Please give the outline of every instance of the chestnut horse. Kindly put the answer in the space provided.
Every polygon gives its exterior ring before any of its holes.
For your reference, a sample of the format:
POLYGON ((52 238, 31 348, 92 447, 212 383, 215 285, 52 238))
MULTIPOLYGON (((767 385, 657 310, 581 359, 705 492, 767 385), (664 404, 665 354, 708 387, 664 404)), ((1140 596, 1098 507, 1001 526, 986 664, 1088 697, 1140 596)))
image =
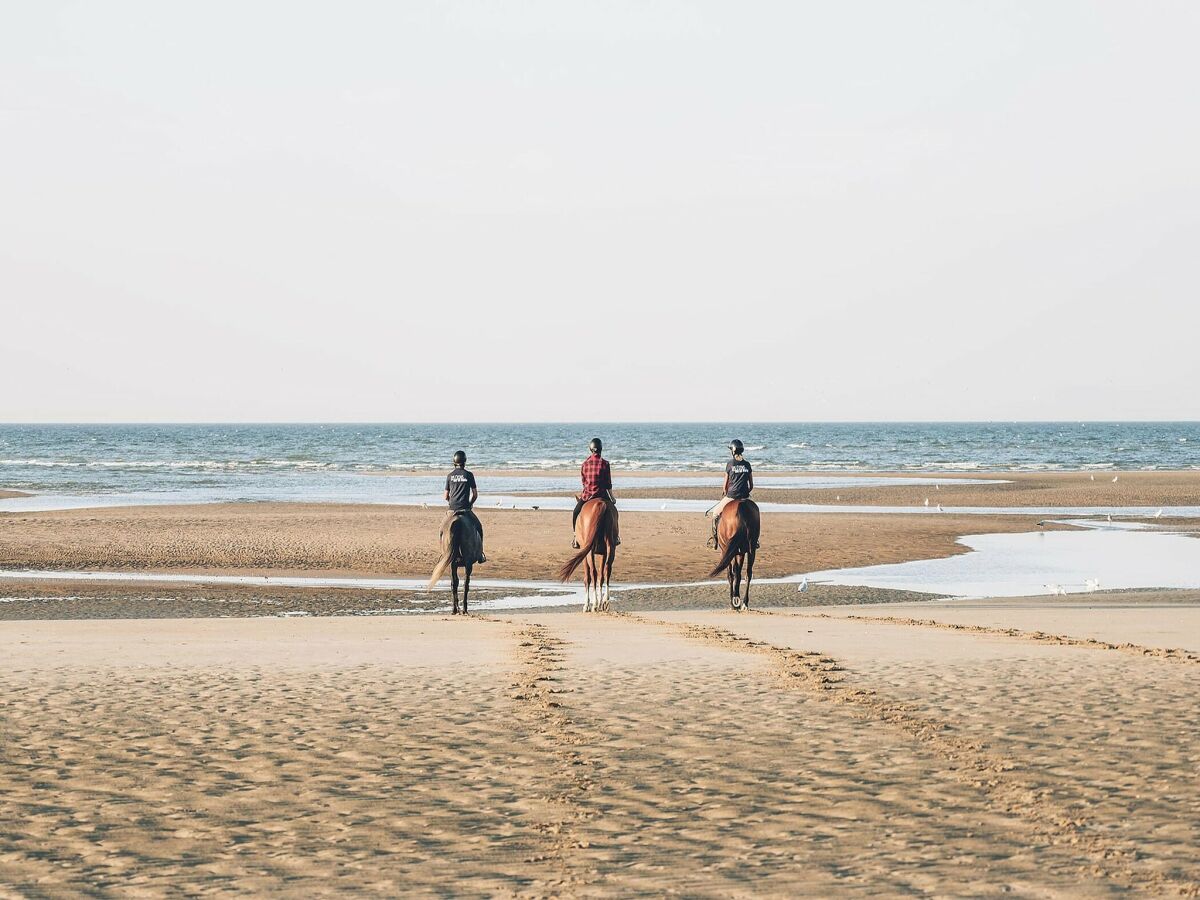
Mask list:
POLYGON ((722 551, 721 559, 708 577, 714 577, 727 570, 728 574, 731 607, 736 610, 750 607, 750 588, 754 563, 760 532, 760 509, 752 499, 730 501, 721 512, 717 528, 718 549, 722 551), (741 582, 744 565, 746 582, 744 600, 741 595, 741 582))
POLYGON ((459 614, 459 580, 458 569, 461 565, 465 570, 465 577, 462 601, 462 614, 466 615, 472 568, 479 559, 482 541, 478 530, 470 519, 459 512, 448 517, 449 524, 444 523, 440 534, 442 554, 432 573, 428 587, 431 591, 449 567, 453 597, 453 614, 459 614))
POLYGON ((607 611, 609 607, 610 583, 618 536, 618 518, 616 508, 605 499, 597 497, 584 503, 576 522, 575 539, 581 549, 562 566, 558 574, 559 580, 566 582, 582 561, 584 565, 585 597, 584 612, 607 611))

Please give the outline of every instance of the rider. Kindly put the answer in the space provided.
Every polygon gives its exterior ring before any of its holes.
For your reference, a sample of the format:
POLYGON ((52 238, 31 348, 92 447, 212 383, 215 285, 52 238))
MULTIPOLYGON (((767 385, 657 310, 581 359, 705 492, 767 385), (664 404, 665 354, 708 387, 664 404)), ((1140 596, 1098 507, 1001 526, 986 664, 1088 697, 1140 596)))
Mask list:
POLYGON ((478 496, 474 474, 465 468, 466 456, 465 451, 459 450, 453 454, 454 469, 446 478, 445 499, 448 503, 450 512, 448 518, 461 514, 468 518, 477 528, 480 536, 480 547, 479 562, 483 564, 486 560, 483 551, 483 526, 472 508, 478 496))
POLYGON ((713 550, 719 549, 717 537, 718 524, 722 510, 731 501, 748 499, 753 489, 753 477, 751 464, 743 458, 744 446, 741 440, 734 439, 727 445, 733 457, 727 464, 722 499, 706 515, 712 516, 712 527, 708 545, 713 550))
MULTIPOLYGON (((572 533, 583 505, 589 500, 598 497, 604 498, 611 504, 615 516, 616 506, 612 491, 611 473, 609 463, 602 456, 603 446, 600 438, 593 438, 589 443, 590 456, 584 461, 581 467, 582 492, 577 496, 577 503, 572 514, 572 533)), ((580 549, 573 535, 571 546, 575 549, 580 549)), ((617 544, 621 542, 618 537, 617 544)))

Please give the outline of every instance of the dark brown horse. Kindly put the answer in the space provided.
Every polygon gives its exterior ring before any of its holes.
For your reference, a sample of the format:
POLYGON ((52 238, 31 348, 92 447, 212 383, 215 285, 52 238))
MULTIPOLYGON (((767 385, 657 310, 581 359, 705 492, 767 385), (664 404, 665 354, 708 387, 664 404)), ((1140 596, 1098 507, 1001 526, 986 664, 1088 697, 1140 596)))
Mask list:
POLYGON ((718 548, 722 554, 719 562, 708 577, 715 577, 727 569, 728 575, 731 607, 736 610, 750 607, 750 589, 754 563, 760 532, 760 509, 752 499, 730 501, 722 510, 717 525, 718 548), (746 579, 744 600, 741 594, 741 583, 744 566, 746 579))
POLYGON ((575 539, 581 549, 562 566, 558 574, 560 581, 567 581, 581 562, 585 563, 585 601, 584 612, 608 610, 609 606, 610 584, 612 570, 618 538, 618 518, 616 508, 605 499, 597 497, 590 500, 583 505, 576 522, 575 539))
POLYGON ((458 567, 463 567, 465 571, 461 614, 466 615, 472 568, 479 559, 482 542, 478 530, 468 516, 458 513, 449 518, 448 524, 444 523, 440 536, 441 540, 442 554, 432 573, 428 587, 431 591, 449 567, 453 597, 453 614, 459 614, 459 582, 458 567))

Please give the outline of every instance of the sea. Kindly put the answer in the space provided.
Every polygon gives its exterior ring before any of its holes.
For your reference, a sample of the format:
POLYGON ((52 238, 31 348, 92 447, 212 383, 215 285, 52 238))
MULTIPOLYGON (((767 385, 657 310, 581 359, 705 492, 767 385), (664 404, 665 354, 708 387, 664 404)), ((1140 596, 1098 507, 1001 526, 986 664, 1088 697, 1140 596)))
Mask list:
MULTIPOLYGON (((623 476, 652 470, 678 474, 675 484, 717 474, 724 468, 730 438, 740 438, 757 472, 855 473, 896 472, 920 476, 959 473, 1200 469, 1200 422, 906 423, 799 423, 277 424, 0 424, 0 488, 45 495, 138 498, 163 502, 206 502, 240 500, 386 501, 411 493, 432 493, 456 449, 467 451, 470 467, 477 470, 560 471, 567 486, 592 437, 601 437, 619 485, 623 476), (386 478, 382 475, 426 476, 415 478, 386 478)), ((504 490, 514 489, 515 479, 505 479, 504 490)))

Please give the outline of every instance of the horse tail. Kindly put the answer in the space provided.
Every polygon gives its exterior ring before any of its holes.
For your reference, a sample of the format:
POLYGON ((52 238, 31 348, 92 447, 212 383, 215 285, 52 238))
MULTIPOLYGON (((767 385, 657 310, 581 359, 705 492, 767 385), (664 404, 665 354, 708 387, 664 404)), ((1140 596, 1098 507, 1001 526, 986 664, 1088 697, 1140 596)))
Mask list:
POLYGON ((709 573, 709 577, 715 577, 728 569, 737 553, 744 552, 743 545, 749 546, 749 542, 746 535, 747 529, 745 521, 741 518, 741 509, 737 511, 738 519, 738 525, 734 534, 728 542, 716 567, 709 573))
POLYGON ((580 550, 561 567, 558 573, 558 581, 566 582, 592 550, 597 535, 608 514, 607 502, 602 512, 591 522, 591 526, 580 541, 580 550))
POLYGON ((459 548, 460 535, 459 529, 455 527, 458 523, 458 519, 454 519, 449 526, 449 538, 445 541, 443 552, 434 569, 427 587, 427 591, 433 589, 449 567, 459 548))

